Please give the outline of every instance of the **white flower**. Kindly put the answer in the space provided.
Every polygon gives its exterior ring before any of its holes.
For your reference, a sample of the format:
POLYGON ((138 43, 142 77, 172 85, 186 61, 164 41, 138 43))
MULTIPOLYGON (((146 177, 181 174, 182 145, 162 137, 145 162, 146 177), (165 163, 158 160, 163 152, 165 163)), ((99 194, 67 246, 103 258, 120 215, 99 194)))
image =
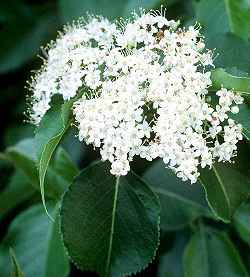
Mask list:
POLYGON ((130 163, 136 155, 149 161, 159 158, 184 181, 196 182, 199 175, 199 167, 211 167, 214 161, 230 161, 237 151, 237 142, 242 139, 242 127, 230 118, 230 113, 239 113, 238 104, 243 103, 243 97, 222 87, 216 94, 217 104, 214 108, 206 101, 209 87, 211 83, 211 73, 206 66, 213 66, 212 52, 207 50, 198 28, 192 26, 187 29, 178 28, 179 23, 165 19, 162 13, 154 12, 134 15, 133 19, 122 24, 123 28, 102 18, 92 18, 86 24, 80 23, 69 28, 57 40, 48 51, 48 59, 42 69, 32 81, 31 86, 33 93, 31 118, 37 125, 49 108, 51 97, 55 94, 61 94, 65 101, 79 94, 79 90, 87 92, 74 104, 73 111, 78 127, 80 140, 99 148, 102 160, 111 162, 111 173, 118 176, 127 174, 130 169, 130 163))
POLYGON ((238 106, 235 106, 231 107, 231 111, 234 115, 235 114, 239 113, 239 107, 238 106))

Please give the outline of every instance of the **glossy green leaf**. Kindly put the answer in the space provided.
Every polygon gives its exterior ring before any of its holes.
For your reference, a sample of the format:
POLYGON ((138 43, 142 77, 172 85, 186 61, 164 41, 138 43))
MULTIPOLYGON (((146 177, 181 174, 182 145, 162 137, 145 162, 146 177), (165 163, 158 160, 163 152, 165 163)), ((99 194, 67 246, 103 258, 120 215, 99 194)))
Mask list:
POLYGON ((243 95, 241 96, 250 95, 250 77, 247 77, 235 76, 229 73, 227 73, 225 69, 220 68, 212 71, 211 78, 213 86, 213 88, 218 89, 220 89, 222 85, 224 88, 236 90, 234 91, 239 92, 243 95))
POLYGON ((188 237, 186 233, 182 231, 182 232, 177 233, 172 246, 167 252, 159 257, 159 262, 158 266, 157 277, 183 277, 184 275, 182 262, 182 258, 185 247, 188 241, 188 237))
POLYGON ((161 204, 161 228, 165 230, 174 230, 182 228, 197 218, 201 216, 209 216, 210 214, 205 198, 205 195, 201 185, 197 183, 198 184, 191 185, 187 182, 185 183, 178 178, 176 176, 171 170, 167 169, 161 161, 157 161, 147 170, 143 176, 143 178, 151 187, 154 192, 158 194, 161 204))
POLYGON ((31 137, 34 135, 34 126, 30 124, 18 124, 8 128, 4 134, 3 139, 5 148, 6 147, 11 147, 11 146, 16 144, 20 141, 26 138, 31 137))
POLYGON ((230 31, 230 27, 229 24, 227 11, 225 7, 225 3, 227 0, 224 3, 224 0, 194 0, 193 2, 196 15, 196 20, 201 24, 203 32, 205 32, 207 36, 208 35, 216 33, 226 33, 230 31))
POLYGON ((159 241, 159 224, 160 208, 158 198, 142 180, 131 172, 125 177, 117 178, 109 173, 110 167, 105 163, 96 163, 83 170, 68 189, 64 196, 61 209, 61 229, 65 246, 71 258, 80 269, 94 271, 98 272, 101 277, 106 276, 125 276, 140 271, 147 266, 155 256, 159 241))
POLYGON ((208 0, 195 0, 194 5, 196 12, 196 18, 202 25, 208 33, 215 33, 219 34, 224 33, 231 32, 247 40, 250 36, 250 4, 248 0, 208 0))
POLYGON ((21 269, 16 257, 14 252, 13 249, 10 248, 10 255, 12 263, 12 268, 11 277, 24 277, 24 274, 21 269))
POLYGON ((206 37, 207 47, 214 50, 216 57, 214 60, 215 67, 230 68, 236 67, 239 71, 240 70, 244 72, 250 73, 250 55, 248 55, 250 48, 250 42, 244 40, 231 33, 230 33, 220 35, 216 34, 212 34, 206 37))
POLYGON ((96 15, 96 14, 108 17, 112 19, 123 16, 128 16, 133 10, 137 10, 142 7, 148 9, 153 8, 160 4, 160 0, 110 0, 112 1, 104 0, 87 0, 83 1, 79 0, 60 0, 59 5, 62 17, 65 22, 69 22, 78 18, 82 16, 86 16, 86 13, 89 12, 92 14, 96 15))
POLYGON ((52 169, 56 172, 58 176, 62 177, 64 180, 70 184, 75 176, 78 175, 79 171, 75 163, 73 163, 70 156, 69 155, 63 148, 59 147, 55 153, 54 159, 52 159, 51 166, 52 169))
POLYGON ((63 136, 69 127, 71 122, 72 116, 72 112, 71 110, 74 100, 70 100, 62 104, 57 104, 53 105, 51 109, 47 112, 40 123, 39 127, 36 133, 35 140, 38 168, 39 177, 39 181, 41 193, 43 204, 46 210, 44 185, 46 173, 48 169, 50 160, 51 160, 52 156, 63 136))
POLYGON ((218 67, 229 68, 236 67, 242 71, 250 73, 250 57, 248 54, 250 50, 250 45, 249 41, 242 39, 247 37, 246 29, 250 30, 250 24, 249 17, 245 16, 245 12, 249 15, 249 3, 245 0, 241 0, 237 1, 233 0, 209 0, 211 1, 203 0, 194 0, 195 15, 195 20, 201 24, 202 28, 201 33, 205 35, 206 47, 213 50, 215 54, 214 64, 218 67), (235 31, 235 26, 237 26, 237 31, 235 31), (239 32, 240 29, 243 33, 239 32))
POLYGON ((233 220, 234 226, 242 239, 247 243, 250 245, 250 203, 248 202, 249 203, 245 203, 240 206, 235 213, 234 216, 233 220))
MULTIPOLYGON (((63 149, 59 148, 53 162, 49 168, 48 173, 45 179, 46 192, 48 196, 55 198, 60 197, 67 187, 71 182, 73 178, 78 172, 75 166, 70 159, 63 149)), ((37 168, 36 161, 36 152, 37 142, 32 138, 21 140, 17 145, 7 148, 6 153, 7 156, 14 165, 25 174, 31 184, 39 191, 39 181, 37 168)))
MULTIPOLYGON (((46 277, 57 276, 64 277, 68 276, 69 270, 69 264, 64 252, 63 246, 59 232, 58 220, 55 222, 50 221, 45 212, 43 207, 41 204, 34 206, 23 212, 14 219, 9 228, 6 236, 3 240, 0 247, 0 260, 1 276, 9 276, 11 264, 10 264, 8 252, 10 247, 12 247, 20 264, 20 266, 24 272, 26 277, 35 277, 33 276, 46 277)), ((52 215, 56 216, 56 210, 52 215)))
POLYGON ((224 0, 228 16, 229 24, 231 32, 232 32, 238 35, 243 38, 248 39, 250 38, 250 2, 247 0, 236 0, 238 1, 232 0, 224 0))
POLYGON ((20 171, 16 171, 13 175, 14 176, 11 176, 9 184, 1 191, 0 192, 0 220, 9 212, 20 204, 29 199, 36 194, 35 190, 29 182, 26 176, 20 171))
POLYGON ((234 163, 217 163, 213 165, 211 170, 206 168, 201 170, 201 174, 199 179, 203 186, 206 192, 206 196, 209 204, 216 216, 225 222, 229 222, 231 219, 235 211, 240 205, 243 202, 249 197, 250 193, 250 181, 249 162, 248 158, 249 152, 249 145, 244 145, 239 148, 237 159, 234 159, 234 163))
POLYGON ((37 173, 37 169, 35 163, 36 156, 35 155, 35 146, 34 139, 30 138, 21 141, 15 145, 7 148, 6 151, 6 155, 15 166, 19 169, 28 177, 31 184, 36 185, 37 185, 37 177, 38 177, 37 173))
POLYGON ((214 231, 202 226, 193 236, 187 246, 185 250, 184 257, 184 267, 185 277, 202 277, 200 276, 209 277, 211 276, 216 277, 226 276, 231 277, 245 277, 249 276, 245 268, 237 251, 227 235, 221 232, 214 231))
POLYGON ((72 128, 70 128, 63 139, 61 146, 70 154, 70 157, 75 164, 78 164, 82 162, 83 160, 87 162, 86 155, 88 155, 89 151, 91 151, 89 146, 84 143, 79 141, 79 139, 76 139, 76 129, 72 128))

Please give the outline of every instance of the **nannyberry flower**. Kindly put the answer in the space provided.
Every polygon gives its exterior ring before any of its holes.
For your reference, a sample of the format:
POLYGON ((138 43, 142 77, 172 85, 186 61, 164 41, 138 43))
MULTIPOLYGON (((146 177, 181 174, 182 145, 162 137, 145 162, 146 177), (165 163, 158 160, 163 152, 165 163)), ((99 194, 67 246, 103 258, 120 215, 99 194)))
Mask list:
POLYGON ((196 182, 199 175, 199 167, 211 167, 214 161, 229 161, 236 153, 238 141, 242 139, 241 131, 242 127, 229 117, 231 113, 235 114, 239 112, 238 104, 243 102, 243 97, 222 87, 215 95, 217 103, 213 108, 207 100, 208 89, 211 84, 210 71, 213 66, 212 52, 206 48, 198 26, 192 26, 186 29, 179 27, 179 22, 167 20, 163 14, 154 11, 150 13, 134 14, 133 19, 122 23, 112 23, 101 17, 92 18, 86 23, 81 22, 68 28, 64 32, 48 50, 48 57, 42 69, 31 82, 31 88, 33 92, 31 112, 31 120, 37 125, 50 106, 51 97, 55 94, 61 94, 65 101, 84 91, 83 96, 73 105, 73 112, 79 131, 79 139, 100 149, 102 159, 111 162, 111 173, 118 176, 127 174, 130 169, 130 163, 135 155, 150 161, 159 158, 184 181, 196 182))

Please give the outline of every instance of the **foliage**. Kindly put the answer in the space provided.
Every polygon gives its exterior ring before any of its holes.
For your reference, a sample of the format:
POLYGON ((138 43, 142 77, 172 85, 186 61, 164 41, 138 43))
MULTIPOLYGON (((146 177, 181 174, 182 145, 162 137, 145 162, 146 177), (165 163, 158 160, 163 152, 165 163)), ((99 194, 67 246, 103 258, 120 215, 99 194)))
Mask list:
POLYGON ((200 276, 250 276, 250 262, 244 254, 250 251, 250 165, 249 161, 250 119, 250 3, 245 0, 192 0, 146 1, 142 0, 108 1, 104 0, 88 1, 71 0, 43 1, 31 1, 11 0, 0 2, 0 77, 2 82, 0 99, 2 118, 1 130, 0 177, 0 276, 45 276, 82 276, 82 271, 95 271, 101 276, 128 276, 132 274, 147 276, 195 277, 200 276), (244 140, 239 146, 239 153, 233 164, 217 164, 210 170, 202 170, 199 181, 192 185, 181 181, 159 161, 147 164, 139 160, 134 162, 132 174, 117 179, 109 174, 106 163, 97 162, 99 157, 93 149, 83 145, 79 148, 75 145, 75 134, 67 131, 72 122, 71 115, 72 101, 61 103, 61 99, 56 99, 35 132, 24 120, 22 113, 25 109, 24 100, 26 94, 24 80, 28 79, 30 69, 39 68, 36 54, 45 55, 39 47, 55 38, 57 28, 87 12, 101 14, 113 19, 128 15, 132 10, 142 6, 147 9, 158 8, 162 4, 168 8, 167 17, 182 20, 185 26, 196 21, 200 23, 209 48, 214 50, 216 68, 212 74, 211 98, 216 89, 222 86, 238 91, 246 99, 239 114, 235 115, 235 120, 243 125, 244 140), (44 206, 51 219, 47 216, 44 206))
POLYGON ((63 198, 61 212, 61 229, 65 246, 69 254, 78 267, 84 270, 89 270, 96 271, 102 276, 123 276, 132 274, 143 268, 154 258, 158 243, 159 236, 160 205, 157 197, 143 181, 139 177, 132 173, 128 175, 117 178, 111 175, 108 168, 107 163, 101 162, 91 165, 80 173, 66 192, 63 198), (78 232, 72 232, 73 229, 78 230, 78 232), (88 239, 81 241, 84 237, 88 239))

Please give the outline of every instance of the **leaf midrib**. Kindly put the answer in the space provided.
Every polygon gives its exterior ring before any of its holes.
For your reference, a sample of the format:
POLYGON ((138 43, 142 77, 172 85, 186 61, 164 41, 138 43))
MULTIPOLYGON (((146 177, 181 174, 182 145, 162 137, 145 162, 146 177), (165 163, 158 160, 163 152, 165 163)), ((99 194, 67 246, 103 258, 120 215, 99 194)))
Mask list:
POLYGON ((111 258, 113 243, 113 237, 114 231, 115 217, 117 206, 118 193, 119 187, 119 182, 120 176, 116 177, 115 190, 113 204, 112 216, 111 225, 110 235, 109 242, 108 252, 107 259, 106 267, 105 272, 105 276, 107 277, 111 274, 109 274, 110 270, 110 266, 111 258))

